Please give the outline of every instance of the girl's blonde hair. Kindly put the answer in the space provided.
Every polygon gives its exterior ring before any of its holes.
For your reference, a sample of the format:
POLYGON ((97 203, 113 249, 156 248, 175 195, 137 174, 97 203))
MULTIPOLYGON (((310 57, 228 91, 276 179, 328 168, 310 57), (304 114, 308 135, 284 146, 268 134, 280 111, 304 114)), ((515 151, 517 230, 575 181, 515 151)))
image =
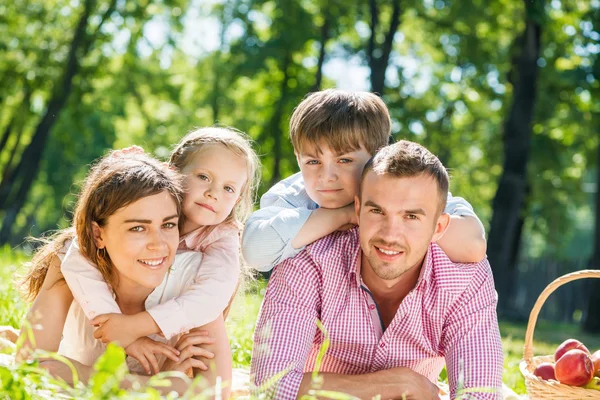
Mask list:
POLYGON ((240 223, 244 223, 252 211, 255 200, 257 188, 260 181, 260 162, 251 144, 251 139, 244 133, 233 128, 215 127, 205 127, 193 131, 184 136, 181 140, 175 147, 170 158, 170 164, 176 168, 181 172, 191 161, 195 155, 209 146, 220 145, 226 148, 246 160, 247 170, 247 180, 240 194, 240 198, 230 214, 223 222, 228 222, 235 221, 240 223))
POLYGON ((30 270, 22 281, 22 289, 27 299, 33 300, 40 291, 49 267, 68 241, 76 237, 82 254, 99 269, 105 281, 114 288, 118 284, 116 272, 108 253, 97 248, 95 244, 92 226, 94 222, 103 227, 110 216, 120 209, 140 199, 166 191, 171 195, 176 204, 178 214, 181 215, 182 185, 181 176, 166 165, 144 153, 125 153, 113 150, 94 164, 84 181, 77 203, 71 227, 58 232, 37 251, 32 260, 30 270))

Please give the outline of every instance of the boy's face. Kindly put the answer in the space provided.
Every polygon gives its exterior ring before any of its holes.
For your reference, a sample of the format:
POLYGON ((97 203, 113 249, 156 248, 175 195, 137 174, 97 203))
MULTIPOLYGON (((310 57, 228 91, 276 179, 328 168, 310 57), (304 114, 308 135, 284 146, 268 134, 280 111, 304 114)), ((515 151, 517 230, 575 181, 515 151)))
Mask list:
POLYGON ((364 166, 372 155, 362 147, 356 150, 341 154, 337 154, 323 141, 314 146, 305 148, 302 153, 296 153, 298 163, 303 177, 308 195, 322 208, 339 208, 353 203, 354 197, 358 194, 360 179, 364 166))

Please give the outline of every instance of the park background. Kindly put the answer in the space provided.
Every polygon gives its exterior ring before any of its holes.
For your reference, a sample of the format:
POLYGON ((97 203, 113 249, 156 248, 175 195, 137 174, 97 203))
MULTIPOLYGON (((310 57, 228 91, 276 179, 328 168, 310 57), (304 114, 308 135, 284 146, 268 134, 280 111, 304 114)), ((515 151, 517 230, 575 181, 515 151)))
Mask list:
MULTIPOLYGON (((10 280, 33 250, 25 238, 68 226, 79 184, 92 161, 112 149, 136 144, 165 160, 176 142, 194 127, 217 125, 236 127, 252 136, 263 164, 262 194, 274 183, 298 170, 288 135, 289 118, 295 106, 311 91, 331 87, 380 93, 390 110, 394 137, 417 141, 437 154, 450 171, 452 194, 467 198, 487 228, 489 258, 495 278, 506 353, 514 389, 524 392, 517 368, 524 327, 536 297, 550 281, 571 271, 600 267, 600 198, 596 195, 600 176, 600 0, 276 0, 136 0, 0 0, 0 237, 3 289, 0 295, 0 324, 19 326, 25 307, 10 280)), ((557 290, 543 307, 539 336, 545 350, 571 336, 587 338, 591 347, 600 347, 600 281, 576 281, 557 290)), ((252 326, 265 284, 259 279, 238 302, 239 308, 229 322, 239 367, 249 363, 252 326)))

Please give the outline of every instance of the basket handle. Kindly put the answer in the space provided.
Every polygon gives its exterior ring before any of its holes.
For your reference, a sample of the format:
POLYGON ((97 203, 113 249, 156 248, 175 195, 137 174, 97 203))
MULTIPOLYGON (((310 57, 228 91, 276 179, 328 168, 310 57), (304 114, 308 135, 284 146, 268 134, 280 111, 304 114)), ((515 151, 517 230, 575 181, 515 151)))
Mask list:
POLYGON ((542 306, 550 295, 552 293, 559 287, 569 282, 576 280, 587 278, 600 278, 600 270, 582 270, 576 272, 570 273, 557 278, 546 287, 539 296, 530 314, 525 336, 524 353, 524 359, 528 367, 530 366, 533 360, 533 335, 538 316, 542 306))

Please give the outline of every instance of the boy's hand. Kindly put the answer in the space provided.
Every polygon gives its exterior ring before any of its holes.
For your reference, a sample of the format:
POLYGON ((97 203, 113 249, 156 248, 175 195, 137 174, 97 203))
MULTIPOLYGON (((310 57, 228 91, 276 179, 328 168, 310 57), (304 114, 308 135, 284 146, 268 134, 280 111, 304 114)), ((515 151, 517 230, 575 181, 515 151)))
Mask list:
POLYGON ((207 365, 199 357, 213 359, 215 354, 203 348, 202 345, 215 343, 215 339, 208 336, 208 332, 204 331, 194 331, 182 336, 177 342, 176 347, 180 352, 179 358, 180 362, 175 362, 170 359, 165 360, 161 370, 164 371, 178 371, 186 373, 191 368, 196 368, 204 370, 208 369, 207 365))
POLYGON ((94 319, 90 320, 90 324, 100 327, 94 332, 94 337, 104 343, 114 342, 118 342, 121 347, 126 348, 132 344, 137 339, 143 336, 138 333, 138 326, 135 322, 135 315, 126 315, 113 313, 96 316, 94 319))
POLYGON ((161 354, 165 356, 169 359, 179 363, 180 359, 178 356, 181 353, 176 349, 168 345, 151 339, 147 337, 143 337, 134 341, 132 344, 125 348, 125 352, 130 356, 136 359, 141 364, 148 375, 155 374, 161 371, 160 370, 156 355, 161 354))

